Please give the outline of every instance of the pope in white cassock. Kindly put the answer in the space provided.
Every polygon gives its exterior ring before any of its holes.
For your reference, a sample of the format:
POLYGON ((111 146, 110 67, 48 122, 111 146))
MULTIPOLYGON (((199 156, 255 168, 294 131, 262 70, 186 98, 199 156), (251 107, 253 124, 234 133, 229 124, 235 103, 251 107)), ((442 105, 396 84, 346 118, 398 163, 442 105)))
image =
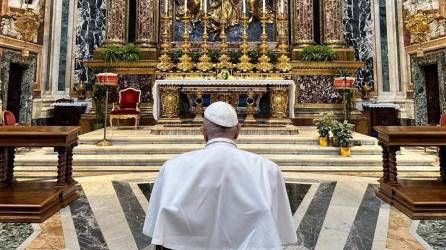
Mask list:
POLYGON ((297 242, 296 230, 293 225, 291 211, 283 177, 279 168, 275 163, 258 155, 238 149, 234 141, 238 137, 241 127, 238 121, 236 112, 231 105, 223 102, 217 102, 210 105, 204 112, 204 123, 201 130, 206 142, 206 148, 182 154, 166 162, 161 169, 153 189, 145 222, 143 232, 152 238, 152 244, 176 250, 187 249, 282 249, 282 245, 288 245, 297 242))

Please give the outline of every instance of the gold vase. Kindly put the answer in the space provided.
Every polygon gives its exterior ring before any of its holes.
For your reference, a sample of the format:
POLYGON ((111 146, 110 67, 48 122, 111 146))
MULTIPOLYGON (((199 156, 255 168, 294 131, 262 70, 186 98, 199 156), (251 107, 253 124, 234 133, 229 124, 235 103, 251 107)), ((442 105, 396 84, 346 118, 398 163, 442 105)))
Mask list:
POLYGON ((350 157, 352 153, 351 151, 351 147, 349 146, 347 147, 340 147, 340 149, 339 154, 343 157, 350 157))
POLYGON ((319 137, 319 145, 323 147, 327 147, 329 144, 329 139, 326 135, 325 137, 319 137))

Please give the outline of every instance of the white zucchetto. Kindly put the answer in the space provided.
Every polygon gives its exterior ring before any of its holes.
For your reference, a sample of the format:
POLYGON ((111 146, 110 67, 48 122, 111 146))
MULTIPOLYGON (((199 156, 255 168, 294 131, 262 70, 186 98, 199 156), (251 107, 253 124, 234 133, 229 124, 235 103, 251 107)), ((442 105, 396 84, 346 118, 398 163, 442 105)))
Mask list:
POLYGON ((220 126, 229 128, 234 127, 239 123, 235 109, 229 104, 225 102, 220 101, 218 102, 213 103, 206 108, 204 114, 204 118, 215 124, 220 126))

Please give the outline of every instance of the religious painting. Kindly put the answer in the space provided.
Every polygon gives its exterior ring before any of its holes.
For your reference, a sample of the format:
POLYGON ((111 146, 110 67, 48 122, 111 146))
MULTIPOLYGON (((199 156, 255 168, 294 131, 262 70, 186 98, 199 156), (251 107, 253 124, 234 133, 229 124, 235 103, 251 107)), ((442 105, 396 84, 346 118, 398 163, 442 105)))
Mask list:
POLYGON ((259 42, 262 29, 260 18, 263 12, 263 4, 265 7, 265 14, 269 17, 266 28, 268 36, 268 41, 275 41, 275 15, 274 6, 276 6, 275 0, 264 0, 217 0, 204 2, 209 0, 175 0, 175 4, 173 34, 173 40, 181 43, 184 30, 181 18, 185 12, 185 4, 187 4, 187 12, 190 17, 189 29, 190 41, 201 42, 202 40, 203 27, 202 18, 206 12, 209 17, 208 34, 209 32, 209 42, 215 42, 219 41, 219 34, 224 27, 228 43, 236 43, 241 42, 242 26, 241 19, 243 12, 243 4, 246 9, 246 14, 249 18, 247 31, 248 35, 248 41, 259 42))

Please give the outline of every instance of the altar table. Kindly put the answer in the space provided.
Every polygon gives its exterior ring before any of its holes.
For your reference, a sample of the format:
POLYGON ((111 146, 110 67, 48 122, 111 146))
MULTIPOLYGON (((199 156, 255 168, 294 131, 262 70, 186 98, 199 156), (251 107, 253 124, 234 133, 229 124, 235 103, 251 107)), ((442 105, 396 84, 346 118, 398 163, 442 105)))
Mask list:
MULTIPOLYGON (((255 89, 266 92, 270 91, 272 89, 286 88, 285 90, 287 94, 288 118, 294 118, 295 88, 295 84, 293 80, 255 79, 218 80, 210 79, 211 80, 201 79, 177 79, 173 80, 156 80, 152 91, 154 100, 153 109, 153 114, 155 121, 161 118, 166 114, 162 114, 163 100, 162 102, 163 96, 162 89, 166 89, 166 93, 168 90, 169 96, 165 95, 165 101, 177 101, 178 97, 178 93, 182 90, 188 91, 195 90, 199 92, 202 88, 203 92, 206 88, 210 89, 219 90, 223 92, 235 92, 239 91, 241 93, 255 89)), ((168 116, 171 117, 175 115, 173 110, 170 111, 168 116)))
POLYGON ((78 198, 78 194, 75 189, 76 182, 72 177, 72 171, 73 149, 77 144, 80 127, 18 126, 0 126, 0 222, 42 222, 55 213, 78 198), (57 172, 57 180, 53 181, 15 181, 13 173, 14 169, 15 147, 53 147, 58 154, 58 163, 55 167, 55 174, 57 172))
POLYGON ((377 131, 379 143, 383 149, 383 177, 379 180, 380 186, 377 192, 377 196, 402 211, 412 219, 446 218, 446 127, 436 126, 377 126, 373 128, 377 131), (397 175, 397 165, 396 152, 399 151, 401 146, 439 146, 440 170, 441 178, 437 180, 416 180, 402 179, 398 180, 397 175))

